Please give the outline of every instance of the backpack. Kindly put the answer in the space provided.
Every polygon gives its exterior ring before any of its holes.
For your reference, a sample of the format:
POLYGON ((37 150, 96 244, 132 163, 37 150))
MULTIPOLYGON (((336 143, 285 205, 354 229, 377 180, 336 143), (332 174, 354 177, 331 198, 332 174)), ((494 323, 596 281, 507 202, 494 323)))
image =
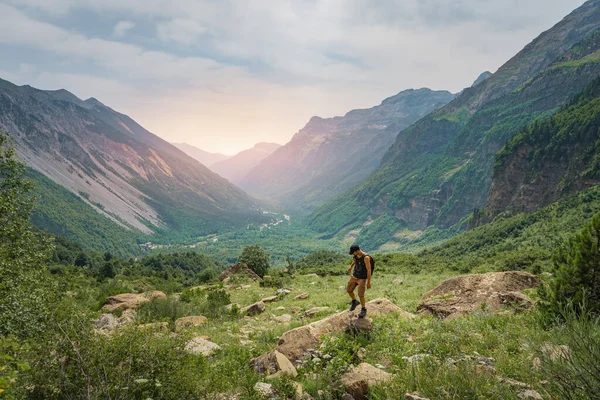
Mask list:
MULTIPOLYGON (((368 256, 370 257, 371 271, 371 275, 373 275, 375 268, 375 260, 372 255, 366 254, 365 253, 365 257, 368 256)), ((365 265, 366 267, 366 262, 365 265)))

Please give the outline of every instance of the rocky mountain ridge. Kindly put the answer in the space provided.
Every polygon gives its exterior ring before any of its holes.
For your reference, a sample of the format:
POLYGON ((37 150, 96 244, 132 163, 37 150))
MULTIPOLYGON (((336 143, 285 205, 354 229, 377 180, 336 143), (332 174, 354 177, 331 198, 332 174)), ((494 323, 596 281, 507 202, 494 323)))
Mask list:
POLYGON ((213 164, 210 168, 213 171, 237 185, 240 185, 248 172, 257 165, 264 159, 281 147, 281 145, 274 143, 261 142, 256 144, 251 148, 240 152, 233 156, 219 162, 213 164))
POLYGON ((227 159, 231 157, 231 156, 218 153, 213 153, 205 151, 197 147, 190 145, 186 143, 171 143, 176 147, 191 157, 195 159, 205 166, 209 167, 213 164, 227 159))
POLYGON ((167 227, 184 230, 189 229, 199 233, 237 224, 257 212, 255 202, 242 191, 159 137, 149 132, 127 116, 115 111, 93 98, 84 101, 65 90, 45 91, 26 86, 17 86, 0 79, 0 128, 10 133, 13 137, 18 155, 25 163, 69 190, 105 217, 122 226, 146 233, 150 233, 167 227))
POLYGON ((406 90, 386 99, 379 105, 369 109, 353 110, 342 117, 324 118, 312 117, 305 127, 295 134, 291 141, 273 153, 248 173, 241 183, 241 187, 255 195, 275 200, 288 207, 309 210, 338 194, 360 181, 376 168, 387 148, 393 141, 398 131, 408 126, 421 117, 451 100, 455 96, 448 91, 435 91, 425 88, 406 90))
POLYGON ((444 229, 460 224, 475 208, 482 207, 487 200, 495 154, 520 128, 537 119, 545 119, 580 91, 600 72, 600 65, 594 61, 597 48, 595 33, 600 26, 600 2, 594 0, 586 3, 549 30, 543 33, 491 76, 478 84, 465 90, 453 101, 401 132, 382 160, 381 166, 361 184, 320 209, 309 218, 309 225, 328 235, 349 231, 370 225, 388 227, 388 233, 362 237, 369 244, 377 247, 389 241, 399 243, 403 242, 431 226, 444 229), (401 229, 407 229, 407 236, 390 237, 401 229))

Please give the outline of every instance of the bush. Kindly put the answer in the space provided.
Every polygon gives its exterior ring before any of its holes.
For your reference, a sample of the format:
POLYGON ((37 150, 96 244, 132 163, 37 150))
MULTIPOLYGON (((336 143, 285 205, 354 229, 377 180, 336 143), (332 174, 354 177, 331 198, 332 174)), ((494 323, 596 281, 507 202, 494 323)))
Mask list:
POLYGON ((600 357, 600 317, 588 312, 585 302, 576 308, 572 306, 565 307, 561 313, 561 318, 565 323, 555 328, 561 345, 566 345, 564 352, 548 350, 548 344, 541 352, 543 370, 548 377, 552 388, 551 392, 563 399, 588 399, 597 398, 600 391, 600 367, 598 361, 600 357))
POLYGON ((548 318, 561 317, 561 309, 572 303, 575 312, 579 312, 580 304, 589 304, 589 313, 596 314, 600 313, 600 255, 599 251, 600 233, 600 212, 593 217, 592 221, 566 243, 558 252, 554 258, 554 273, 556 278, 550 282, 548 286, 541 286, 539 292, 542 300, 541 308, 548 318))
POLYGON ((239 263, 244 263, 259 276, 262 277, 266 274, 267 271, 270 266, 270 258, 269 254, 264 251, 261 247, 257 245, 249 246, 244 248, 238 260, 239 263))

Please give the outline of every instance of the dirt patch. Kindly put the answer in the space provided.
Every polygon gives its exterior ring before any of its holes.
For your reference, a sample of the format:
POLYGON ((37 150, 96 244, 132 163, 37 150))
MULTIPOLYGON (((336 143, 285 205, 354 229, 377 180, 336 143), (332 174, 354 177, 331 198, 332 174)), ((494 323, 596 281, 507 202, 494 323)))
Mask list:
POLYGON ((530 273, 515 271, 502 272, 460 276, 445 281, 429 292, 424 295, 421 303, 416 310, 420 313, 428 313, 443 318, 454 317, 466 314, 479 307, 484 303, 491 309, 497 309, 504 305, 515 305, 522 308, 532 307, 531 299, 519 292, 525 289, 536 288, 540 283, 540 278, 530 273))

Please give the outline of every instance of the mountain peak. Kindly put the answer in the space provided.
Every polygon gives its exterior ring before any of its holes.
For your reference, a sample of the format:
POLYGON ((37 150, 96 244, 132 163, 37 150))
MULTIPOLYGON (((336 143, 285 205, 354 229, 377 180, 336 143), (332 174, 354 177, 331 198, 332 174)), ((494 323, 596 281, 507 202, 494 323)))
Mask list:
POLYGON ((482 73, 481 73, 477 79, 475 80, 471 86, 472 87, 473 87, 484 81, 493 75, 490 71, 486 71, 482 73))

